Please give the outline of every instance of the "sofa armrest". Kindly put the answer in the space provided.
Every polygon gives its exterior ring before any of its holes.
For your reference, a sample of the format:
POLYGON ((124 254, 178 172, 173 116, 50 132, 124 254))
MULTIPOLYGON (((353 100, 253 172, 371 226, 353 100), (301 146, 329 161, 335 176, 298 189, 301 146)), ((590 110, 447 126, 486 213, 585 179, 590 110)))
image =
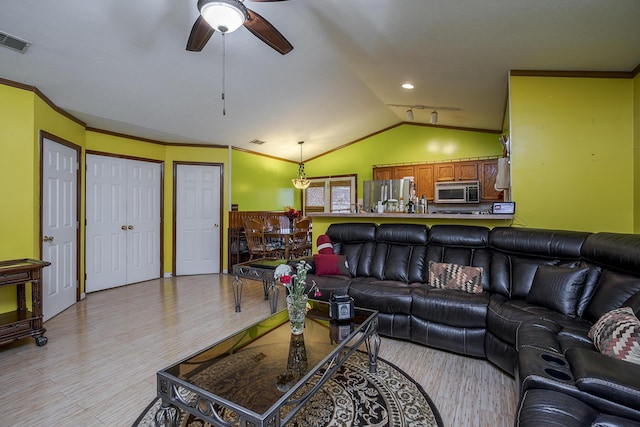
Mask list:
POLYGON ((532 348, 545 351, 561 353, 561 349, 558 342, 558 334, 562 331, 562 327, 556 322, 552 320, 540 319, 524 321, 518 328, 516 339, 516 347, 519 352, 523 348, 532 348))
POLYGON ((567 350, 565 355, 574 376, 576 386, 584 392, 640 411, 640 365, 620 360, 600 353, 596 351, 575 347, 567 350))

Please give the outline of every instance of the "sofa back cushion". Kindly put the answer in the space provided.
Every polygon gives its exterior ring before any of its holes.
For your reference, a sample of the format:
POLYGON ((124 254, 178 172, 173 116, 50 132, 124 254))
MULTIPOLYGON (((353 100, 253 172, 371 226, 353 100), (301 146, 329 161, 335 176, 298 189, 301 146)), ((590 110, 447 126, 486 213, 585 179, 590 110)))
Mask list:
POLYGON ((617 308, 629 300, 632 296, 640 291, 640 235, 636 234, 602 233, 598 233, 588 236, 581 250, 582 258, 589 263, 599 266, 602 270, 595 291, 586 306, 584 317, 594 322, 607 312, 617 308))
POLYGON ((371 263, 376 244, 376 225, 372 223, 344 223, 340 224, 331 224, 326 233, 330 238, 333 244, 334 253, 345 255, 348 263, 350 273, 352 277, 361 276, 371 276, 371 263))
POLYGON ((527 302, 549 308, 568 316, 572 317, 576 317, 579 297, 580 297, 589 268, 588 267, 576 268, 572 266, 554 266, 540 265, 535 274, 531 288, 526 298, 527 302))
POLYGON ((429 231, 429 244, 427 250, 427 264, 425 264, 425 275, 422 280, 425 284, 429 279, 428 262, 445 263, 482 268, 481 282, 483 289, 489 290, 489 274, 491 263, 491 254, 488 248, 489 240, 489 229, 485 227, 458 225, 433 225, 429 231))
POLYGON ((376 232, 376 246, 371 264, 370 276, 383 280, 394 280, 408 283, 422 281, 425 269, 424 258, 428 237, 428 226, 419 224, 380 224, 376 232))
POLYGON ((490 231, 489 242, 493 252, 491 268, 491 290, 507 297, 525 299, 529 292, 539 265, 555 266, 560 265, 576 265, 580 259, 580 250, 589 233, 571 231, 501 227, 496 227, 490 231))

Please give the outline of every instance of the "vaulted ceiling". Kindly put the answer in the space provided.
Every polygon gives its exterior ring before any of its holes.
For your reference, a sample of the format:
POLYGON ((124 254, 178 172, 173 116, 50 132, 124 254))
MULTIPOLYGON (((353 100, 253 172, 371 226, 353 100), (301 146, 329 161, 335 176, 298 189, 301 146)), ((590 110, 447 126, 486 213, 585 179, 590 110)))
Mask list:
MULTIPOLYGON (((187 38, 198 13, 196 0, 116 0, 84 1, 0 0, 0 31, 32 42, 24 54, 0 47, 0 77, 36 87, 56 104, 94 128, 167 142, 229 145, 296 161, 300 158, 298 140, 304 140, 304 158, 312 157, 379 130, 407 120, 406 107, 394 107, 389 104, 453 107, 458 111, 439 109, 439 125, 500 131, 502 125, 510 70, 601 71, 632 72, 640 63, 640 0, 444 0, 298 0, 244 3, 275 26, 295 48, 284 57, 243 28, 226 35, 224 52, 221 33, 215 33, 201 53, 185 51, 187 38), (413 91, 400 88, 405 81, 415 84, 413 91), (223 75, 226 111, 223 116, 223 75), (253 139, 265 141, 263 145, 250 144, 253 139)), ((414 109, 414 121, 428 124, 430 109, 414 109)))

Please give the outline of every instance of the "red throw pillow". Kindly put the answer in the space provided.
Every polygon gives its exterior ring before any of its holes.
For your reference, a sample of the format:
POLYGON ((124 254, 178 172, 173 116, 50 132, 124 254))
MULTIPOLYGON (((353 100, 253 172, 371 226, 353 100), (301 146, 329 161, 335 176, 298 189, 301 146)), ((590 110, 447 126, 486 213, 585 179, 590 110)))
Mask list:
POLYGON ((341 275, 351 277, 350 274, 347 261, 345 255, 325 254, 314 254, 315 269, 315 273, 317 276, 328 275, 341 275))
POLYGON ((333 254, 333 248, 331 240, 329 236, 325 234, 323 234, 317 237, 317 246, 319 254, 333 254))

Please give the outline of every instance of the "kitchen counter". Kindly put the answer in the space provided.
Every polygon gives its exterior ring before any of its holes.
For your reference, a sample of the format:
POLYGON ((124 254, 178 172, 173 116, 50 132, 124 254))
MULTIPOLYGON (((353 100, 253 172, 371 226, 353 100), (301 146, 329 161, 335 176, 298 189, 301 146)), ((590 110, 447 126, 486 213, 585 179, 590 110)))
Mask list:
POLYGON ((513 225, 514 221, 514 215, 502 215, 471 213, 435 213, 419 214, 397 213, 309 213, 308 215, 312 218, 313 228, 313 252, 317 251, 316 244, 316 240, 317 236, 324 234, 330 225, 335 223, 364 222, 372 222, 377 224, 388 223, 401 223, 424 224, 430 227, 437 224, 451 224, 481 226, 490 228, 499 227, 508 227, 513 225))
POLYGON ((433 219, 471 220, 478 221, 486 220, 513 221, 513 215, 504 215, 472 213, 435 213, 419 214, 397 213, 309 213, 308 216, 315 218, 345 218, 360 219, 369 218, 392 219, 421 220, 420 219, 428 220, 433 219))

